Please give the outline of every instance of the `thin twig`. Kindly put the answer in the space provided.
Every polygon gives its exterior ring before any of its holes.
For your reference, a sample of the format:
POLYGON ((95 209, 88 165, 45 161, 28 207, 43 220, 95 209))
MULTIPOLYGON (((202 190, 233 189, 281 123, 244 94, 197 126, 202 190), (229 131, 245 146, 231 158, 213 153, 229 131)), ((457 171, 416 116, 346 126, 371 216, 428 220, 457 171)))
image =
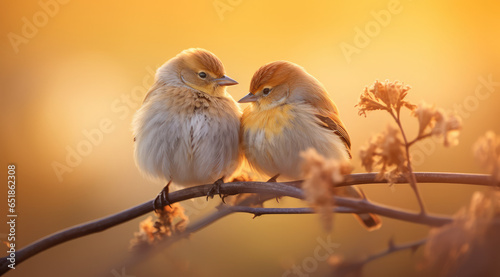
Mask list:
POLYGON ((414 252, 416 250, 427 242, 427 237, 416 241, 403 244, 396 245, 390 240, 388 248, 381 251, 377 253, 371 255, 361 260, 357 261, 345 261, 335 267, 333 273, 332 271, 332 276, 345 276, 351 272, 355 272, 361 270, 363 266, 370 262, 384 257, 396 252, 402 251, 410 249, 414 252))
MULTIPOLYGON (((36 254, 53 247, 64 242, 91 234, 103 231, 109 228, 131 220, 147 213, 153 211, 153 200, 152 200, 121 212, 101 219, 89 222, 69 228, 48 236, 37 241, 16 252, 16 266, 36 254)), ((302 197, 302 191, 298 188, 279 183, 253 182, 251 184, 244 182, 225 183, 221 188, 221 193, 231 195, 242 193, 252 193, 271 194, 279 196, 288 196, 298 198, 302 197)), ((169 194, 169 200, 171 204, 189 199, 206 196, 212 185, 200 185, 202 186, 191 187, 176 191, 169 194)), ((7 257, 3 257, 0 262, 0 275, 9 270, 8 265, 7 257)))
MULTIPOLYGON (((160 242, 152 247, 147 248, 128 255, 125 259, 111 268, 131 268, 152 256, 160 251, 165 248, 169 247, 175 243, 183 239, 189 238, 190 235, 216 222, 220 219, 234 212, 227 210, 218 210, 211 214, 190 225, 183 231, 175 234, 160 242)), ((102 277, 109 277, 109 269, 105 269, 107 270, 103 271, 102 277)))
MULTIPOLYGON (((335 203, 343 207, 336 207, 332 212, 339 213, 354 213, 358 214, 365 213, 375 213, 386 217, 414 223, 423 224, 436 227, 451 223, 453 219, 447 216, 435 216, 427 214, 423 215, 419 213, 415 213, 392 208, 362 200, 342 197, 335 197, 335 203)), ((234 212, 238 212, 254 214, 254 216, 268 215, 273 214, 311 214, 316 212, 309 208, 258 208, 242 206, 231 206, 228 208, 234 212)))
MULTIPOLYGON (((152 200, 134 207, 104 218, 89 222, 60 231, 45 237, 35 242, 16 252, 16 265, 39 253, 62 243, 81 237, 106 230, 107 229, 138 217, 154 210, 152 200)), ((288 196, 296 198, 302 198, 302 192, 300 188, 301 181, 296 181, 292 182, 281 183, 251 182, 236 182, 223 184, 221 187, 221 193, 231 195, 242 193, 250 193, 269 194, 277 196, 288 196)), ((446 183, 480 185, 491 185, 491 179, 489 175, 455 173, 415 173, 418 182, 423 183, 446 183)), ((212 185, 202 185, 183 189, 169 194, 169 199, 171 203, 179 202, 189 199, 205 196, 212 185)), ((386 181, 376 179, 376 173, 363 173, 359 174, 352 174, 345 183, 338 186, 378 183, 385 183, 386 181)), ((9 270, 8 266, 7 256, 0 259, 0 276, 9 270)), ((377 206, 377 210, 372 212, 387 212, 386 208, 381 206, 377 206)), ((354 202, 341 202, 337 205, 354 205, 354 202)), ((408 183, 404 178, 399 178, 396 183, 408 183)), ((414 222, 413 220, 401 219, 414 222)), ((367 206, 371 208, 376 208, 373 206, 367 206)), ((366 208, 367 203, 363 204, 366 208)))
MULTIPOLYGON (((256 217, 266 215, 310 214, 315 214, 314 210, 310 208, 275 208, 253 207, 247 205, 251 204, 258 204, 273 198, 269 197, 257 202, 252 202, 246 201, 234 206, 230 205, 221 205, 217 211, 187 227, 185 231, 177 234, 160 243, 154 247, 150 248, 145 251, 138 252, 130 257, 125 261, 113 268, 120 268, 125 267, 130 268, 165 248, 182 239, 187 238, 193 233, 198 231, 203 228, 212 224, 224 217, 236 213, 247 213, 252 214, 256 217)), ((453 219, 450 217, 425 215, 397 210, 371 203, 365 200, 360 200, 342 197, 335 197, 335 203, 341 203, 349 207, 335 207, 331 212, 338 213, 363 213, 375 211, 380 215, 395 219, 399 219, 410 222, 432 226, 441 226, 450 223, 453 219)))
MULTIPOLYGON (((189 225, 185 230, 165 239, 165 240, 159 242, 152 247, 147 248, 140 251, 134 251, 123 261, 113 267, 114 268, 131 268, 164 249, 181 240, 187 238, 192 234, 216 222, 220 219, 237 212, 230 208, 233 207, 230 205, 219 205, 216 211, 189 225)), ((275 196, 256 195, 243 199, 236 204, 240 206, 259 205, 271 199, 275 199, 275 196)), ((104 277, 110 276, 106 272, 103 276, 104 277)))
POLYGON ((409 148, 411 145, 412 147, 412 145, 420 140, 424 139, 433 135, 432 132, 427 133, 422 135, 419 135, 414 139, 408 143, 409 148))
POLYGON ((388 248, 378 253, 374 254, 370 256, 365 259, 365 263, 371 262, 372 261, 383 257, 393 253, 396 252, 411 249, 414 251, 419 247, 423 245, 427 242, 427 238, 426 238, 415 241, 403 244, 395 245, 391 243, 390 243, 388 248))
MULTIPOLYGON (((275 215, 298 214, 313 214, 316 212, 311 208, 272 208, 254 207, 235 205, 237 206, 228 206, 227 209, 233 212, 253 214, 255 218, 256 217, 264 215, 275 215)), ((352 208, 342 207, 336 207, 331 211, 334 213, 359 213, 356 209, 352 208)))

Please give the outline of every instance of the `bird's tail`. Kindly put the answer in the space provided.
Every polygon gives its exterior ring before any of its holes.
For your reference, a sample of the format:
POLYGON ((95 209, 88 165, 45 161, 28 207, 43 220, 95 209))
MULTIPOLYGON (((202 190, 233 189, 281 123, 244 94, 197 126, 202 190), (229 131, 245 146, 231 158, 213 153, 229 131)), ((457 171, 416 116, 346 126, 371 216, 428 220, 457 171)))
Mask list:
MULTIPOLYGON (((369 213, 362 214, 353 214, 360 222, 364 227, 370 231, 375 230, 380 228, 382 224, 380 217, 378 215, 369 213)), ((359 199, 364 199, 366 198, 364 194, 361 189, 351 186, 345 186, 343 187, 339 187, 335 189, 335 195, 342 196, 359 199)))

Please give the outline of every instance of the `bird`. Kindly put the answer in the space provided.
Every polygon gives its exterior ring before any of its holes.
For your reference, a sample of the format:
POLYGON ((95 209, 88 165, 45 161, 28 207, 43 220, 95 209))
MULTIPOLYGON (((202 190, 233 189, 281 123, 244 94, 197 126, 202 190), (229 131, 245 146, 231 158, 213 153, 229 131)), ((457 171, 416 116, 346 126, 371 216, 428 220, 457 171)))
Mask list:
MULTIPOLYGON (((264 65, 255 72, 250 83, 250 92, 237 102, 242 103, 251 103, 243 111, 241 122, 241 145, 247 161, 253 169, 268 176, 273 176, 269 181, 275 181, 278 176, 287 180, 297 180, 303 178, 301 170, 302 158, 299 153, 313 147, 317 152, 328 158, 348 161, 352 158, 350 137, 340 117, 337 107, 329 96, 325 87, 302 67, 289 61, 276 61, 264 65)), ((373 214, 360 214, 356 216, 367 229, 372 230, 379 228, 381 224, 379 217, 373 214)), ((357 198, 364 198, 362 192, 357 188, 351 186, 335 188, 337 194, 357 198)))
POLYGON ((206 197, 219 193, 221 183, 238 169, 242 157, 239 141, 241 110, 238 103, 226 92, 226 87, 238 84, 238 82, 227 76, 222 62, 216 55, 207 50, 199 48, 189 48, 169 60, 157 70, 154 83, 145 96, 141 106, 134 115, 132 125, 135 144, 134 157, 137 166, 146 176, 168 182, 153 202, 154 209, 157 211, 168 203, 169 185, 173 183, 181 187, 214 183, 206 197))

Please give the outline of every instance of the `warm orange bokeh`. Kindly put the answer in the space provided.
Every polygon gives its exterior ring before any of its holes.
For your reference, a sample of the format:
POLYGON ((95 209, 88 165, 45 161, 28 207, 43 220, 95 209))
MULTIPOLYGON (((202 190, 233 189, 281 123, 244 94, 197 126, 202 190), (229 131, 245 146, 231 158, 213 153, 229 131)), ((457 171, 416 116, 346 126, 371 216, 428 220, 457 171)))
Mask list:
MULTIPOLYGON (((414 102, 425 100, 447 109, 455 109, 464 117, 459 146, 450 149, 431 144, 416 147, 420 158, 417 171, 483 172, 473 158, 471 147, 476 139, 490 129, 499 134, 500 72, 500 4, 496 1, 433 1, 385 0, 352 3, 348 1, 274 1, 254 0, 142 1, 138 3, 115 1, 100 2, 76 1, 54 5, 55 0, 34 1, 1 1, 0 51, 1 124, 3 130, 1 139, 2 179, 6 180, 8 162, 17 164, 18 229, 16 246, 21 247, 43 236, 76 224, 108 215, 151 199, 163 186, 144 179, 134 165, 132 136, 130 129, 132 115, 152 80, 152 70, 187 47, 203 47, 215 53, 224 63, 228 75, 241 83, 228 89, 236 100, 246 94, 252 74, 264 63, 282 59, 300 64, 324 84, 337 104, 351 137, 355 156, 371 134, 381 131, 390 120, 385 113, 372 113, 367 118, 359 117, 354 106, 364 87, 377 79, 398 79, 412 86, 408 99, 414 102), (68 151, 86 147, 88 155, 72 161, 74 166, 59 179, 53 169, 54 161, 65 165, 68 151), (347 59, 341 48, 347 44, 358 48, 347 59), (213 3, 231 5, 229 9, 218 15, 213 3), (477 88, 489 78, 497 82, 496 86, 477 88), (42 8, 49 2, 50 15, 42 8), (83 133, 92 133, 90 141, 83 133)), ((218 276, 280 276, 290 263, 300 265, 305 257, 312 256, 318 237, 327 237, 315 216, 267 216, 252 220, 250 215, 234 215, 207 228, 138 267, 126 268, 126 274, 133 276, 181 275, 218 276)), ((128 243, 140 223, 137 219, 101 233, 70 242, 38 255, 18 267, 10 276, 91 276, 109 272, 108 276, 113 276, 114 265, 127 255, 128 243)), ((372 253, 386 247, 389 238, 394 237, 397 243, 425 237, 428 227, 385 219, 382 229, 367 234, 350 216, 341 215, 336 217, 332 240, 341 244, 336 252, 351 257, 361 253, 372 253)), ((422 194, 431 212, 452 213, 468 202, 474 186, 421 185, 422 194)), ((398 185, 391 189, 384 185, 374 185, 364 189, 372 200, 411 209, 417 207, 414 196, 408 186, 398 185)), ((386 257, 367 266, 366 272, 377 272, 384 276, 414 276, 415 259, 405 252, 386 257)), ((407 129, 416 130, 416 120, 405 116, 407 129)), ((356 172, 361 172, 359 158, 355 157, 356 172)), ((6 226, 1 226, 0 233, 5 241, 6 226)), ((5 188, 0 191, 0 199, 7 199, 5 188)), ((293 204, 291 200, 284 200, 281 205, 293 204)))

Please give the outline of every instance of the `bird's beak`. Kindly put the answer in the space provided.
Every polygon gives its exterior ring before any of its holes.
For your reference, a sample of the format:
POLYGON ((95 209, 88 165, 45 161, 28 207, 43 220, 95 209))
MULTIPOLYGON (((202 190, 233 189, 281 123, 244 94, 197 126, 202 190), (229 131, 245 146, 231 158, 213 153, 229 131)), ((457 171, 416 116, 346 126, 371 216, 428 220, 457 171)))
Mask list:
POLYGON ((220 86, 229 86, 238 84, 238 82, 233 79, 229 77, 224 75, 222 78, 215 79, 214 81, 220 86))
POLYGON ((238 103, 244 103, 253 102, 257 101, 258 97, 255 95, 251 93, 248 93, 247 95, 238 101, 238 103))

